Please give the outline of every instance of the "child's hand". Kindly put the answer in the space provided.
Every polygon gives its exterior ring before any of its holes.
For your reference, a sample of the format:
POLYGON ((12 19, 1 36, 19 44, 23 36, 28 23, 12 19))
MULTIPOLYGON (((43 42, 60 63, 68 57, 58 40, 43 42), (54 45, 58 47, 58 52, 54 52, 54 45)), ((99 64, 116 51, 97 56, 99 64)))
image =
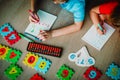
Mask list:
POLYGON ((49 31, 40 30, 40 32, 38 36, 37 36, 40 40, 44 41, 47 40, 47 39, 52 37, 51 32, 49 31))
POLYGON ((32 12, 31 13, 29 17, 29 21, 35 23, 39 22, 39 18, 37 14, 32 12))
POLYGON ((106 33, 106 31, 104 27, 105 26, 101 26, 103 30, 99 30, 101 29, 98 27, 96 27, 97 31, 100 35, 102 35, 106 33))

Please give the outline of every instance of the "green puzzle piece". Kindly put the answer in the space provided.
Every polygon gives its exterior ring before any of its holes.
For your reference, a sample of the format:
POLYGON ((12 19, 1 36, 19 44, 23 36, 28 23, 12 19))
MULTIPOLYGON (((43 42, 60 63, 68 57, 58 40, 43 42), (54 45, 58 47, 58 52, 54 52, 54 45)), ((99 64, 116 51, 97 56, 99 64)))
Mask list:
POLYGON ((11 48, 8 52, 8 53, 5 58, 8 62, 14 63, 18 63, 17 62, 21 56, 22 52, 18 50, 12 49, 11 48))
POLYGON ((60 80, 70 80, 74 73, 74 71, 65 65, 62 65, 58 71, 56 75, 60 80))
POLYGON ((12 64, 12 65, 9 66, 4 72, 5 75, 9 78, 13 80, 14 80, 22 73, 22 69, 17 65, 12 64))

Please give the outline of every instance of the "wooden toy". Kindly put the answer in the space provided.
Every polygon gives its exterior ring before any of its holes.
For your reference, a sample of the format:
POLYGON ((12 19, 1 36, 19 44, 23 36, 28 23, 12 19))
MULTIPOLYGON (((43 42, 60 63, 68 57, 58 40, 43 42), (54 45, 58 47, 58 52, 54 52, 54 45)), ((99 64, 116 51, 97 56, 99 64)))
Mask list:
POLYGON ((86 71, 84 74, 84 78, 86 78, 88 80, 98 80, 101 76, 102 75, 101 71, 94 67, 95 66, 90 66, 86 71))
POLYGON ((17 65, 12 64, 5 70, 4 74, 9 78, 13 80, 15 80, 22 72, 22 68, 21 68, 17 65))
POLYGON ((39 58, 34 68, 35 68, 35 70, 43 73, 44 74, 47 72, 51 65, 51 61, 46 59, 42 57, 39 57, 39 58))
POLYGON ((75 53, 73 53, 69 54, 68 59, 73 62, 75 62, 75 64, 82 67, 86 67, 91 66, 95 64, 95 62, 94 58, 90 56, 88 52, 86 47, 84 45, 80 50, 75 53))
POLYGON ((110 77, 115 80, 120 80, 120 68, 117 64, 113 63, 111 65, 110 63, 108 70, 107 68, 106 74, 109 78, 110 77))
POLYGON ((60 57, 61 55, 62 49, 58 47, 54 47, 49 45, 47 45, 40 43, 29 42, 28 47, 27 45, 27 50, 33 52, 42 54, 49 55, 57 57, 60 57))
POLYGON ((30 79, 31 80, 45 80, 42 76, 37 73, 33 75, 30 79))
POLYGON ((56 75, 60 80, 70 80, 74 73, 74 71, 72 69, 65 65, 62 65, 58 71, 56 75))

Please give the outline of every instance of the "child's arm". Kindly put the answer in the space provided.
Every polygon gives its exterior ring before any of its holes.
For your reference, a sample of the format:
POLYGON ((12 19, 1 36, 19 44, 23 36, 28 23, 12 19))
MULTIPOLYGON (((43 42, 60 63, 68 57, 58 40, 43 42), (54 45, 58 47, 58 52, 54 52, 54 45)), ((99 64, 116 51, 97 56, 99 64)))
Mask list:
POLYGON ((31 0, 31 9, 34 13, 35 9, 35 6, 36 0, 31 0))
POLYGON ((96 27, 97 30, 99 34, 104 34, 106 32, 104 26, 101 25, 101 21, 99 9, 99 6, 92 8, 90 12, 90 17, 93 23, 96 27), (100 25, 101 26, 103 30, 102 31, 98 25, 100 25))
POLYGON ((38 38, 43 40, 43 41, 51 37, 55 37, 64 35, 78 31, 82 28, 83 22, 77 22, 73 24, 62 28, 50 31, 40 31, 40 35, 39 33, 38 38))
POLYGON ((29 18, 30 23, 31 22, 35 22, 35 23, 39 22, 39 18, 35 10, 35 8, 36 0, 31 0, 31 12, 29 18), (32 14, 32 15, 31 16, 31 14, 32 14), (34 16, 34 17, 33 18, 33 16, 34 16))

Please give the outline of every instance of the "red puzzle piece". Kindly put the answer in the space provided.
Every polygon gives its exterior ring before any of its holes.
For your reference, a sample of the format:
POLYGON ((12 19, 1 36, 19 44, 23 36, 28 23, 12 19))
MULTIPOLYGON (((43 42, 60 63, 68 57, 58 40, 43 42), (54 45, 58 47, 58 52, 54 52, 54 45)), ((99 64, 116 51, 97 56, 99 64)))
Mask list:
POLYGON ((44 78, 37 73, 35 74, 33 74, 35 75, 31 77, 30 80, 46 80, 44 78))
POLYGON ((6 27, 1 31, 4 32, 8 32, 9 31, 8 27, 6 27))
POLYGON ((16 55, 13 51, 12 53, 11 51, 10 58, 14 58, 16 55))
POLYGON ((12 32, 6 36, 5 37, 6 41, 11 45, 15 44, 17 42, 21 39, 20 37, 16 31, 14 31, 12 32))
POLYGON ((6 49, 4 48, 0 48, 0 55, 4 55, 6 51, 6 49))
POLYGON ((67 77, 69 73, 69 71, 67 70, 63 70, 62 74, 63 72, 63 77, 67 77))
POLYGON ((98 78, 100 78, 102 74, 100 71, 101 70, 99 70, 93 66, 92 66, 88 68, 84 74, 84 77, 88 80, 98 80, 98 78))
POLYGON ((34 56, 30 56, 29 60, 28 58, 28 63, 32 64, 35 60, 35 57, 34 56))

